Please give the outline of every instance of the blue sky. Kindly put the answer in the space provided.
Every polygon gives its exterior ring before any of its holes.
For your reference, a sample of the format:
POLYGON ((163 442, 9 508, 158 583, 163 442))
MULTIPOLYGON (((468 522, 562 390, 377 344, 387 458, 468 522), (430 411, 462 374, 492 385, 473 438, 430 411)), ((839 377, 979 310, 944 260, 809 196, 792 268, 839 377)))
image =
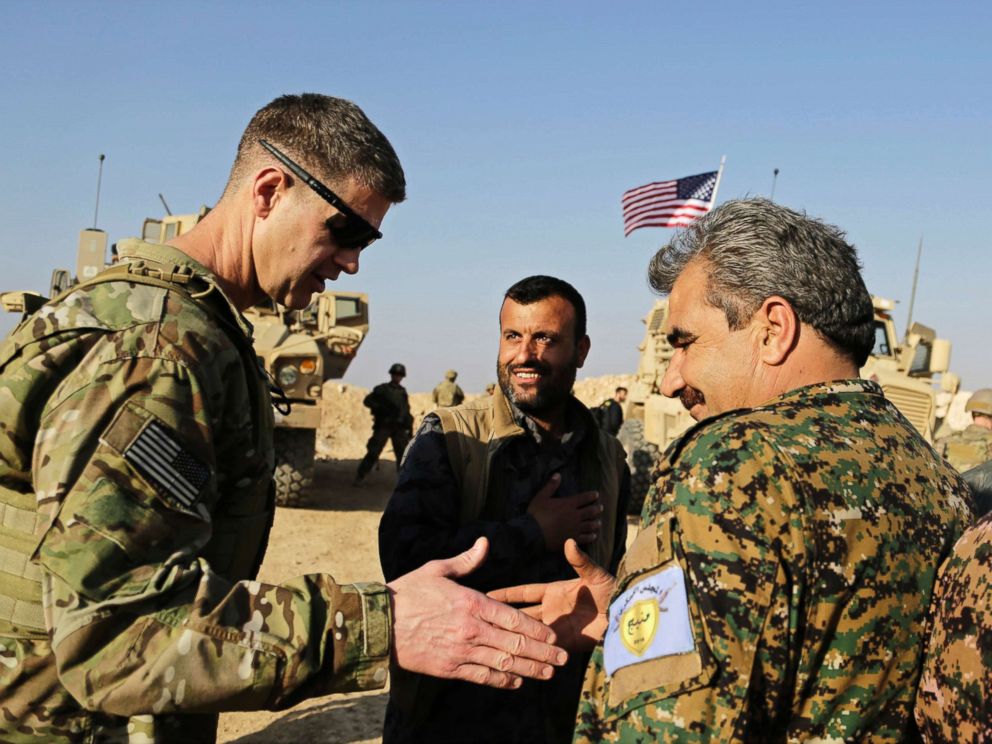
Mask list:
POLYGON ((583 376, 635 371, 644 315, 653 301, 644 277, 647 260, 673 231, 649 228, 623 238, 619 202, 624 189, 717 168, 722 154, 728 161, 718 200, 770 192, 773 167, 781 169, 774 198, 843 227, 859 249, 871 291, 900 301, 895 317, 904 326, 917 243, 923 235, 924 251, 914 317, 953 341, 952 366, 968 389, 992 385, 987 292, 992 281, 990 224, 992 8, 988 3, 765 3, 417 2, 264 3, 6 2, 0 35, 0 126, 5 197, 0 203, 0 289, 46 289, 52 267, 73 265, 78 231, 92 224, 98 155, 106 152, 99 225, 114 240, 137 234, 145 217, 161 215, 160 191, 176 213, 194 211, 220 196, 240 132, 255 110, 283 92, 318 91, 355 100, 391 139, 407 171, 409 199, 386 216, 385 239, 365 253, 360 274, 338 281, 337 288, 370 293, 373 329, 345 380, 365 387, 384 379, 390 362, 406 362, 411 390, 429 390, 453 366, 466 390, 478 390, 495 377, 498 305, 506 287, 527 274, 549 273, 571 281, 588 299, 592 348, 583 376))

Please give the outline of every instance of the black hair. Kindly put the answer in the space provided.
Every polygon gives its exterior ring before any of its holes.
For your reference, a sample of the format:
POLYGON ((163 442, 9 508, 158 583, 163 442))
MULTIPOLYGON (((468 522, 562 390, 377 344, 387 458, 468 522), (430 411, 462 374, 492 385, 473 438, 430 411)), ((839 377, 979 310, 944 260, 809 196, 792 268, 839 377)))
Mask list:
POLYGON ((561 297, 573 306, 575 318, 575 337, 576 343, 586 335, 586 308, 584 300, 581 295, 572 285, 565 281, 554 277, 543 275, 535 275, 523 279, 517 282, 506 291, 505 297, 519 304, 528 305, 553 296, 561 297))

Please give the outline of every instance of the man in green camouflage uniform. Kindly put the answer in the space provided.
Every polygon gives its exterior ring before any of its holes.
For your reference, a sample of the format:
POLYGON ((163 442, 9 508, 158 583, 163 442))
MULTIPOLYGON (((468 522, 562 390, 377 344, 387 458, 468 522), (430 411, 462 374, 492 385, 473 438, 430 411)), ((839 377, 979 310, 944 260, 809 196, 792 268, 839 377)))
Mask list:
MULTIPOLYGON (((856 377, 873 343, 872 304, 860 275, 855 252, 837 229, 762 199, 726 203, 688 228, 654 257, 648 275, 656 290, 670 295, 666 334, 676 350, 661 385, 662 393, 680 399, 698 423, 666 451, 656 485, 645 504, 640 532, 625 556, 609 601, 602 589, 611 585, 587 572, 584 634, 605 636, 590 664, 578 712, 576 741, 902 741, 915 735, 911 709, 922 662, 926 615, 938 565, 970 518, 966 488, 952 468, 940 460, 874 383, 856 377), (599 610, 598 622, 590 619, 589 604, 599 610)), ((501 598, 543 600, 540 616, 557 627, 577 595, 566 586, 496 594, 501 598)))
POLYGON ((161 247, 135 240, 120 243, 120 263, 51 302, 11 332, 0 351, 0 741, 210 741, 215 737, 217 711, 287 707, 311 695, 384 686, 390 657, 402 667, 505 687, 519 685, 519 675, 550 677, 548 661, 563 662, 546 628, 447 579, 469 571, 485 557, 484 543, 448 562, 436 562, 391 584, 338 585, 328 574, 315 573, 275 586, 254 581, 273 517, 273 418, 267 386, 251 347, 251 329, 239 312, 265 297, 299 309, 330 279, 358 270, 358 253, 374 239, 389 205, 404 199, 404 175, 390 144, 356 106, 344 100, 308 94, 278 98, 255 115, 242 139, 228 185, 217 207, 190 232, 161 247), (301 161, 334 186, 336 195, 288 157, 301 161))
POLYGON ((434 388, 432 396, 435 405, 441 407, 451 407, 459 405, 464 401, 465 396, 460 386, 456 384, 457 375, 457 371, 453 370, 448 370, 445 374, 445 379, 434 388))
POLYGON ((935 448, 944 457, 960 472, 966 471, 992 460, 992 388, 985 388, 976 391, 969 399, 964 410, 971 413, 972 423, 966 428, 939 439, 935 443, 935 448))
POLYGON ((954 547, 952 555, 941 567, 933 604, 933 630, 916 701, 916 719, 928 744, 966 744, 992 741, 992 711, 989 706, 992 698, 992 515, 988 515, 967 530, 954 547))

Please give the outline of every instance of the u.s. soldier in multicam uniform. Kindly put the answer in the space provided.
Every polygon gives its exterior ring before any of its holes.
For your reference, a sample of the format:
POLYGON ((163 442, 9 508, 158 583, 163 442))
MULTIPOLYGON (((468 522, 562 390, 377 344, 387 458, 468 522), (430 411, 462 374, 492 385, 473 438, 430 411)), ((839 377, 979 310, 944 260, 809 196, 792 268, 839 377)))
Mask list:
POLYGON ((970 397, 965 406, 965 411, 971 414, 972 422, 964 429, 940 438, 934 444, 935 449, 954 467, 962 473, 992 460, 992 389, 984 388, 978 390, 970 397))
POLYGON ((317 572, 277 586, 253 582, 272 521, 273 422, 269 394, 251 349, 250 328, 238 312, 267 296, 290 307, 303 308, 328 279, 357 271, 359 251, 374 239, 389 205, 404 198, 403 172, 389 143, 356 106, 340 99, 310 94, 280 97, 257 113, 242 138, 230 181, 217 207, 193 230, 161 247, 132 240, 121 246, 122 263, 42 308, 0 345, 0 741, 211 741, 219 711, 286 707, 312 695, 383 686, 390 657, 402 668, 506 687, 518 686, 521 674, 545 678, 565 660, 544 625, 452 582, 484 559, 485 543, 449 561, 435 562, 390 584, 341 585, 317 572), (294 161, 301 161, 338 193, 307 177, 294 161))
POLYGON ((464 401, 465 396, 463 391, 459 385, 455 382, 457 378, 457 371, 450 369, 445 372, 445 379, 435 387, 432 393, 433 402, 436 406, 443 407, 451 407, 459 405, 464 401))
POLYGON ((588 670, 578 712, 575 741, 902 741, 916 736, 912 710, 923 657, 926 617, 937 568, 970 518, 966 487, 951 467, 939 459, 872 381, 855 379, 872 346, 872 304, 861 277, 854 250, 839 231, 786 208, 759 199, 729 202, 695 223, 655 256, 648 273, 653 287, 670 295, 667 334, 676 350, 661 387, 666 396, 678 396, 699 423, 665 453, 657 484, 644 505, 641 531, 623 560, 611 600, 601 572, 579 571, 591 592, 580 603, 575 583, 497 592, 498 599, 543 601, 533 612, 560 629, 563 643, 569 609, 587 638, 605 632, 588 670))
POLYGON ((951 557, 941 567, 933 602, 933 629, 916 700, 916 718, 927 744, 976 744, 992 742, 992 607, 992 515, 987 515, 967 530, 954 547, 951 557))

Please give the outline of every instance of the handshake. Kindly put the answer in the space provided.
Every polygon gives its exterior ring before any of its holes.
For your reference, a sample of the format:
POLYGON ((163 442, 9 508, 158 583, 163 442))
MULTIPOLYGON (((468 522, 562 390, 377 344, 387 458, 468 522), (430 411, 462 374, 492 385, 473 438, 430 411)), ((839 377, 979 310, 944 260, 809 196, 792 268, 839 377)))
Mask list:
POLYGON ((481 537, 471 549, 450 559, 433 561, 389 583, 393 610, 393 654, 396 665, 409 671, 507 689, 519 688, 523 677, 550 680, 556 666, 563 666, 570 652, 590 651, 602 637, 607 625, 607 610, 616 579, 584 554, 572 538, 564 543, 565 556, 578 575, 578 579, 518 586, 492 591, 488 596, 459 585, 455 580, 472 572, 484 562, 488 551, 487 541, 481 537), (517 610, 504 603, 527 605, 517 610))

